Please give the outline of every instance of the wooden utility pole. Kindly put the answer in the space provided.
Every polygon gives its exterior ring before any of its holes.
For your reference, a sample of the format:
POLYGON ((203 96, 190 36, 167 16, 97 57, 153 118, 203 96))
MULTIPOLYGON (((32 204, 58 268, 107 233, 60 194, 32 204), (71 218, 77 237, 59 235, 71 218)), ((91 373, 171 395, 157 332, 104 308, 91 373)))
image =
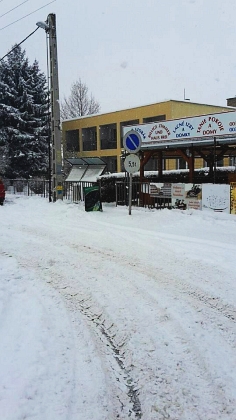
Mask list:
POLYGON ((52 180, 53 201, 56 201, 58 199, 63 199, 63 188, 62 184, 63 180, 62 169, 61 136, 60 121, 59 90, 58 67, 57 48, 56 25, 56 14, 49 14, 47 19, 48 31, 47 29, 49 44, 49 53, 50 75, 50 96, 51 108, 50 106, 51 114, 51 131, 52 151, 51 158, 52 180))

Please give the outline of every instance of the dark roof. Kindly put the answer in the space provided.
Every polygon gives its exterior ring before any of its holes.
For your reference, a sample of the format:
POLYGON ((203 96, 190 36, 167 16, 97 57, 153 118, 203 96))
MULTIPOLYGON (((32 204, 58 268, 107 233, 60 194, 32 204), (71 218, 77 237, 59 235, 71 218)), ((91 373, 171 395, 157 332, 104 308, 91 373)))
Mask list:
POLYGON ((101 159, 97 157, 93 157, 89 158, 74 158, 64 159, 72 165, 106 165, 106 163, 101 159))

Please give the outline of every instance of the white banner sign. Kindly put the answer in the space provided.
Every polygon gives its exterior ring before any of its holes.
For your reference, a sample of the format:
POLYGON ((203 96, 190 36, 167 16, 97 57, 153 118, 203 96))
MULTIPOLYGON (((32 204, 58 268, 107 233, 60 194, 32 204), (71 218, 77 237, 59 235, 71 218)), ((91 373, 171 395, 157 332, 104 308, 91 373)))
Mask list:
POLYGON ((208 210, 218 212, 223 212, 230 213, 230 185, 222 184, 202 184, 202 209, 204 210, 208 210))
POLYGON ((130 131, 133 130, 140 134, 142 141, 142 145, 154 145, 161 144, 165 145, 179 143, 189 143, 189 139, 206 140, 210 137, 236 135, 236 111, 232 111, 228 112, 211 114, 195 117, 184 118, 176 120, 162 121, 160 122, 123 127, 123 137, 130 131))

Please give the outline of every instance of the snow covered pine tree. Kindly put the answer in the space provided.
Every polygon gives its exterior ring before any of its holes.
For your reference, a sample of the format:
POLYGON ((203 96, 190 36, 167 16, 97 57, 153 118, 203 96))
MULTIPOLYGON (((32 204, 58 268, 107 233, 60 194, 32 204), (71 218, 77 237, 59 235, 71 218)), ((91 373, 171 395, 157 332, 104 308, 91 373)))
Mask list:
POLYGON ((19 177, 27 179, 34 176, 45 176, 48 172, 48 125, 49 121, 48 116, 48 95, 45 75, 39 69, 37 61, 29 66, 28 60, 25 56, 25 51, 22 51, 20 46, 16 46, 13 50, 7 57, 6 61, 1 62, 0 67, 0 146, 4 151, 5 159, 0 170, 5 177, 11 178, 15 178, 19 177))

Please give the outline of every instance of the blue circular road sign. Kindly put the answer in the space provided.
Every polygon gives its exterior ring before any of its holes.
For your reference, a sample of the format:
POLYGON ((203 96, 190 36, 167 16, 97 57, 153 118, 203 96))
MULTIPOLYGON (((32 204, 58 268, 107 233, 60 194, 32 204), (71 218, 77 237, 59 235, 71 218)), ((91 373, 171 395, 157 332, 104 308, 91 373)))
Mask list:
POLYGON ((130 153, 135 153, 139 151, 141 147, 142 141, 141 136, 134 130, 130 130, 132 131, 127 132, 124 137, 123 140, 123 145, 124 149, 130 153))

